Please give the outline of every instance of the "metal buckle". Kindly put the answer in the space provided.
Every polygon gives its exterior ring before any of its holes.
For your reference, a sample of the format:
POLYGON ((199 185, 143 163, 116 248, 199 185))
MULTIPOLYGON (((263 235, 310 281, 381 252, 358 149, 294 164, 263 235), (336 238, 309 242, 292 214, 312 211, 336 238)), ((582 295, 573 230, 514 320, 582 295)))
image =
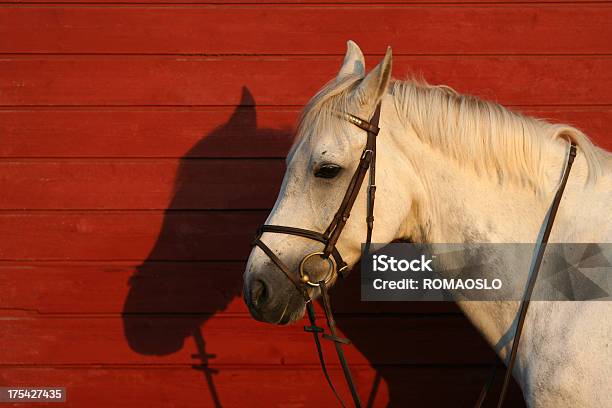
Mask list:
POLYGON ((364 150, 360 159, 361 160, 365 159, 366 156, 368 152, 371 154, 373 154, 373 150, 369 149, 365 149, 367 150, 364 150))
POLYGON ((326 275, 322 281, 326 284, 330 282, 336 272, 337 266, 335 259, 330 256, 326 258, 324 252, 314 252, 305 256, 300 263, 299 268, 300 280, 301 282, 313 287, 319 287, 321 284, 311 282, 308 274, 304 270, 304 266, 307 260, 315 256, 319 256, 327 261, 330 267, 326 275))

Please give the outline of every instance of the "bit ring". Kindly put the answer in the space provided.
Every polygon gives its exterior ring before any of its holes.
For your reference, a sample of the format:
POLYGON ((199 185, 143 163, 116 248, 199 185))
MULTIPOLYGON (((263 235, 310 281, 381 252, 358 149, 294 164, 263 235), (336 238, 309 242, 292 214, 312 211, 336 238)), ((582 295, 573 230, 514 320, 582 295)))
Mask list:
POLYGON ((313 287, 318 287, 321 285, 318 283, 314 283, 310 281, 309 276, 304 270, 304 266, 307 260, 315 256, 319 256, 324 259, 328 262, 329 268, 323 280, 325 284, 329 283, 333 277, 334 273, 336 272, 337 266, 336 262, 334 258, 330 256, 324 257, 324 252, 314 252, 305 256, 300 263, 299 268, 300 280, 301 282, 313 287))

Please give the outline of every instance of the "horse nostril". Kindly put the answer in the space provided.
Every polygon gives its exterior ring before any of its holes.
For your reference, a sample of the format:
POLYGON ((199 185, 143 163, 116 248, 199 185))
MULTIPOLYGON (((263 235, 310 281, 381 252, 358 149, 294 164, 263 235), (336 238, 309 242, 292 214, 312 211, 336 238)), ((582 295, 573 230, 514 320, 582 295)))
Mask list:
POLYGON ((252 283, 251 292, 251 300, 254 306, 258 308, 264 305, 267 301, 269 296, 269 292, 266 284, 261 280, 257 279, 252 283))

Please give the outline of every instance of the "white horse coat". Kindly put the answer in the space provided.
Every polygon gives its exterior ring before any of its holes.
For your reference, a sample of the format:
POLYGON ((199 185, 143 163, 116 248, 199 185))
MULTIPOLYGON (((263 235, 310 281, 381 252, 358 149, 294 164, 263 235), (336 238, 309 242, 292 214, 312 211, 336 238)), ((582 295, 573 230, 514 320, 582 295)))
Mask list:
MULTIPOLYGON (((370 117, 378 101, 383 100, 377 151, 377 194, 373 242, 386 243, 396 239, 409 239, 415 242, 534 242, 561 176, 570 139, 578 144, 578 153, 552 231, 550 242, 587 243, 612 242, 612 155, 592 145, 585 135, 570 126, 551 124, 512 112, 496 104, 457 93, 450 88, 431 86, 413 81, 392 81, 390 77, 392 59, 390 49, 380 64, 366 76, 364 57, 355 43, 350 43, 339 75, 312 99, 301 120, 296 142, 287 159, 287 170, 278 199, 266 223, 323 231, 337 209, 365 142, 364 132, 338 118, 337 112, 347 112, 366 118, 370 117), (317 178, 319 168, 331 164, 342 168, 335 178, 317 178)), ((514 373, 529 407, 612 407, 611 381, 612 377, 612 305, 608 302, 538 302, 531 303, 520 344, 514 373)), ((303 317, 304 305, 299 294, 258 248, 253 248, 245 274, 245 300, 255 318, 275 323, 288 323, 303 317)), ((509 353, 512 342, 504 335, 512 330, 519 302, 459 302, 461 309, 503 360, 509 353)), ((351 217, 338 242, 338 250, 351 267, 360 258, 360 245, 365 235, 365 192, 362 188, 351 217)), ((262 239, 293 269, 304 255, 317 248, 317 244, 299 237, 265 233, 262 239)))

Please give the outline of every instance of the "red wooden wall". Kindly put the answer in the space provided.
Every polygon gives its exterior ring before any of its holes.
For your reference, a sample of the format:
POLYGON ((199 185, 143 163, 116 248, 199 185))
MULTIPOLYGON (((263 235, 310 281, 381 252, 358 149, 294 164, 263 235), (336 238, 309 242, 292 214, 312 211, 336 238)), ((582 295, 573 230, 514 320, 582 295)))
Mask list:
MULTIPOLYGON (((269 0, 266 5, 244 0, 215 4, 194 0, 61 0, 4 0, 0 8, 0 385, 67 386, 69 406, 92 407, 156 406, 201 407, 336 406, 320 372, 311 340, 298 326, 278 328, 251 321, 240 297, 241 277, 254 228, 263 221, 275 197, 283 169, 283 160, 300 106, 337 72, 348 38, 358 41, 371 68, 389 45, 394 47, 394 77, 422 74, 427 80, 498 101, 535 115, 578 125, 600 144, 612 148, 608 124, 612 122, 612 3, 605 1, 425 1, 402 4, 393 0, 370 3, 269 0)), ((495 356, 452 304, 360 304, 358 278, 354 277, 333 296, 342 331, 355 342, 347 353, 364 400, 376 406, 471 406, 495 356)), ((512 406, 521 406, 519 393, 514 389, 512 406)), ((331 370, 342 387, 337 365, 331 370)))

